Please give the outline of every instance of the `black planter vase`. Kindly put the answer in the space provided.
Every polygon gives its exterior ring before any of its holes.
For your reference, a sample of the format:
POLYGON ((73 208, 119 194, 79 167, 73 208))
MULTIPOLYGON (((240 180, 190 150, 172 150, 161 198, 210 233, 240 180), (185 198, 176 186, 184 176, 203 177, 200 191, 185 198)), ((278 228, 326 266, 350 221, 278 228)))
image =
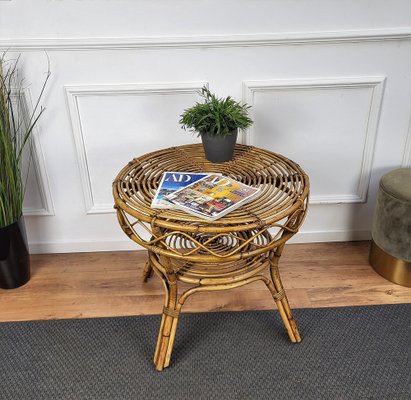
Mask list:
POLYGON ((30 265, 28 247, 23 216, 17 222, 0 229, 0 288, 9 289, 17 288, 28 282, 30 278, 30 265))
POLYGON ((237 130, 233 130, 230 135, 224 136, 211 136, 207 134, 201 134, 202 141, 205 153, 207 160, 215 163, 219 163, 226 162, 232 160, 234 152, 234 148, 236 143, 238 132, 237 130))

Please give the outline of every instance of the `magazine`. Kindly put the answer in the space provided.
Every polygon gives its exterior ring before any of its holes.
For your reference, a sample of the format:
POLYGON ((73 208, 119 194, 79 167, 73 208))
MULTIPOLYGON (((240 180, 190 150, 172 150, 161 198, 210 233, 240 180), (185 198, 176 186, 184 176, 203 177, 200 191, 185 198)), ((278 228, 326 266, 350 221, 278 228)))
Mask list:
POLYGON ((171 194, 166 196, 166 199, 185 211, 204 219, 211 220, 215 220, 238 208, 256 196, 259 192, 259 188, 252 187, 239 182, 231 178, 222 175, 212 174, 201 179, 171 194))
POLYGON ((159 186, 153 199, 151 205, 152 208, 165 208, 172 209, 178 208, 164 198, 171 194, 180 189, 201 179, 211 174, 205 173, 177 172, 169 172, 164 172, 160 182, 159 186))

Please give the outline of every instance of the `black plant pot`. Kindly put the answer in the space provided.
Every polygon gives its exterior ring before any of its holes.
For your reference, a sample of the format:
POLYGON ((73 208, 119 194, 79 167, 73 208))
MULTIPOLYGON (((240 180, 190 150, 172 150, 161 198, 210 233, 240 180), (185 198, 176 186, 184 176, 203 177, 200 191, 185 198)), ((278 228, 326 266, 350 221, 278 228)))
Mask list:
POLYGON ((27 241, 23 216, 17 222, 0 229, 0 288, 9 289, 17 288, 28 282, 30 278, 30 265, 27 241))
POLYGON ((234 152, 234 148, 236 143, 238 133, 236 129, 230 134, 226 136, 211 136, 207 134, 201 134, 202 141, 205 153, 207 160, 215 163, 219 163, 226 162, 232 160, 234 152))

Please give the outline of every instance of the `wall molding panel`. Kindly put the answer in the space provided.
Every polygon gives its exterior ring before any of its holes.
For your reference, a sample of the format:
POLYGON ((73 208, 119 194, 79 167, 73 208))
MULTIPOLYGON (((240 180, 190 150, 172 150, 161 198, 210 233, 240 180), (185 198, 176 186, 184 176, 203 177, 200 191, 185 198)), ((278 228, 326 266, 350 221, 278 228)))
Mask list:
POLYGON ((31 140, 30 147, 32 155, 32 159, 31 163, 35 174, 42 206, 41 208, 25 207, 23 209, 23 214, 26 216, 53 216, 55 214, 48 177, 46 172, 44 159, 39 140, 37 139, 38 132, 35 132, 35 134, 31 140))
POLYGON ((86 214, 105 214, 114 213, 113 204, 103 204, 95 202, 95 197, 93 193, 92 180, 90 174, 88 163, 87 150, 85 143, 84 136, 79 106, 79 98, 87 96, 121 96, 130 95, 147 96, 155 94, 167 95, 184 94, 196 94, 207 82, 179 82, 177 83, 154 83, 106 85, 66 85, 65 90, 76 150, 86 210, 86 214))
POLYGON ((209 35, 181 36, 137 37, 90 37, 68 38, 14 38, 0 39, 0 50, 21 51, 40 51, 107 50, 181 48, 200 48, 265 46, 288 45, 321 44, 339 44, 365 42, 376 42, 398 40, 411 40, 411 27, 405 27, 393 28, 353 30, 303 32, 293 32, 253 34, 209 35))
MULTIPOLYGON (((367 120, 364 145, 362 153, 361 168, 359 172, 359 178, 357 190, 355 194, 336 195, 312 195, 310 198, 310 204, 319 204, 364 203, 367 201, 370 180, 379 120, 386 78, 382 76, 372 76, 368 77, 346 77, 301 79, 281 80, 243 81, 243 101, 252 107, 255 101, 254 98, 256 93, 261 92, 304 90, 336 90, 347 89, 368 88, 371 90, 370 97, 370 103, 367 120)), ((242 133, 242 142, 248 144, 252 145, 253 131, 253 125, 247 130, 242 133)))
MULTIPOLYGON (((33 169, 35 182, 30 182, 35 185, 41 200, 41 207, 33 207, 23 206, 23 214, 26 216, 50 216, 55 215, 53 201, 52 202, 51 190, 45 165, 45 161, 39 138, 40 133, 39 129, 39 125, 36 125, 28 142, 27 150, 24 154, 32 158, 29 162, 29 167, 33 169)), ((29 89, 27 88, 22 90, 14 89, 12 96, 15 100, 14 101, 19 102, 25 123, 27 126, 29 123, 28 119, 32 112, 33 106, 31 93, 29 89)))

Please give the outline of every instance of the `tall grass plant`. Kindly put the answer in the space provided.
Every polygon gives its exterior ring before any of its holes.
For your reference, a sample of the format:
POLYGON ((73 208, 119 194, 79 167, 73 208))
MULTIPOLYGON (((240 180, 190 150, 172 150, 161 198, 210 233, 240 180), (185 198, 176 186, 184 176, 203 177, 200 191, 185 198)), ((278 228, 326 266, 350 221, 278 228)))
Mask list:
POLYGON ((39 105, 51 73, 49 68, 39 94, 31 112, 24 106, 24 93, 23 80, 19 77, 18 68, 19 59, 6 59, 4 54, 0 59, 0 228, 13 224, 22 216, 23 208, 23 202, 28 175, 28 170, 22 177, 22 164, 23 150, 28 144, 38 121, 45 109, 39 105))

